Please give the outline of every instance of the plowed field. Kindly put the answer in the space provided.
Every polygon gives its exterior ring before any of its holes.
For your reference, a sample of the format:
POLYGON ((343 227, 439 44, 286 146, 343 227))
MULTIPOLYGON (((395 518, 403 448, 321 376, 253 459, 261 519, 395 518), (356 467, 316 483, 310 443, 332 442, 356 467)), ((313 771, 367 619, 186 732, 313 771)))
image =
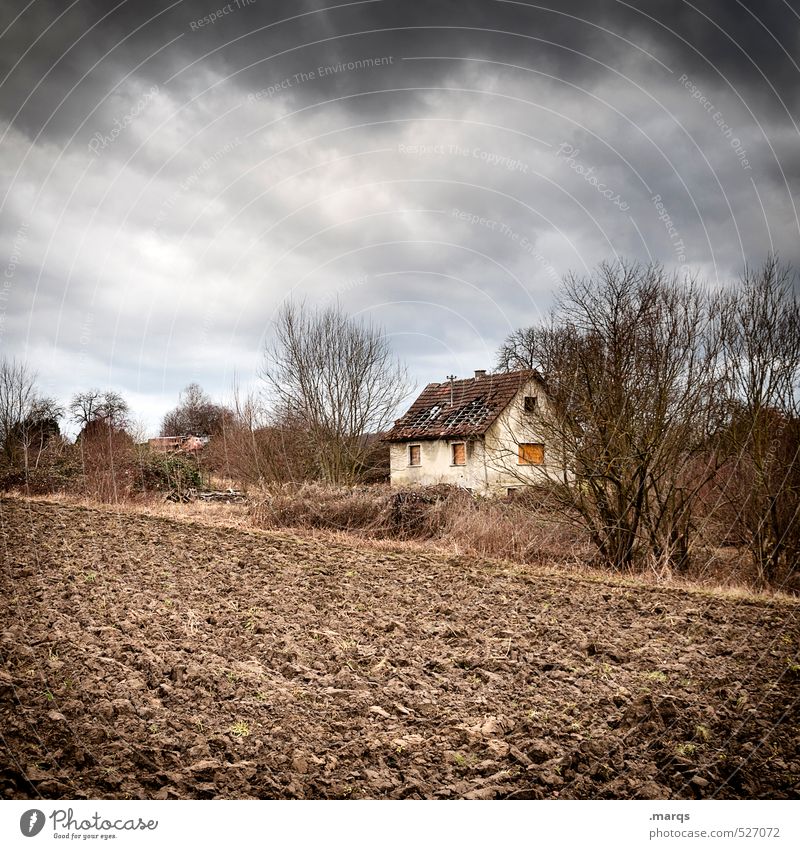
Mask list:
POLYGON ((800 788, 798 606, 577 578, 546 570, 424 553, 409 547, 385 550, 278 533, 247 531, 160 519, 134 513, 7 499, 0 502, 3 547, 0 592, 0 792, 6 798, 767 798, 797 798, 800 788))

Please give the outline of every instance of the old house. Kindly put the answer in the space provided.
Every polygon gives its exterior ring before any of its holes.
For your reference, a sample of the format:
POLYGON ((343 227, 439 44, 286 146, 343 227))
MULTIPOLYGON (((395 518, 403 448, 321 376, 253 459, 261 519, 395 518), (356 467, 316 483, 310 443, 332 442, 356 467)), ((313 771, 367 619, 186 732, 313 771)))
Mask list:
POLYGON ((183 435, 179 436, 163 436, 151 438, 148 441, 150 448, 163 453, 197 453, 208 443, 209 439, 207 436, 183 435))
POLYGON ((502 495, 531 483, 544 480, 547 475, 556 471, 556 457, 537 429, 537 411, 547 402, 541 377, 532 371, 490 374, 477 370, 473 378, 429 384, 384 438, 390 443, 391 482, 393 486, 458 485, 478 493, 502 495))

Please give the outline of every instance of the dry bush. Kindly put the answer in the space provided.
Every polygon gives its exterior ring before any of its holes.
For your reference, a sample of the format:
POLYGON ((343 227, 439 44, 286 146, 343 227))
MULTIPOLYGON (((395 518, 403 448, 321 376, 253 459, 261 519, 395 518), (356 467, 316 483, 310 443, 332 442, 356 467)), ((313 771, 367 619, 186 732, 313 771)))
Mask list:
POLYGON ((313 476, 312 458, 314 453, 309 450, 307 438, 301 428, 285 423, 252 426, 243 420, 234 420, 226 423, 223 432, 213 437, 203 453, 204 464, 213 472, 235 482, 242 488, 263 487, 272 484, 303 481, 313 476))
POLYGON ((35 464, 29 464, 27 469, 2 464, 0 471, 0 492, 14 491, 27 495, 42 495, 54 493, 65 493, 74 491, 78 485, 81 473, 80 462, 75 447, 60 437, 55 437, 48 440, 46 444, 38 451, 35 464))
POLYGON ((388 537, 399 539, 435 540, 448 537, 448 529, 455 517, 471 513, 478 509, 478 502, 467 490, 445 484, 412 490, 402 490, 392 493, 385 501, 381 516, 380 529, 388 537))
POLYGON ((371 539, 426 540, 455 552, 532 563, 570 559, 587 562, 592 551, 588 540, 576 527, 562 521, 544 507, 536 495, 532 501, 521 498, 502 500, 478 498, 458 487, 440 486, 409 490, 391 491, 384 486, 346 488, 312 484, 275 486, 266 497, 250 509, 251 523, 260 528, 320 529, 351 532, 371 539))
POLYGON ((288 484, 272 487, 264 499, 251 508, 252 523, 261 528, 285 527, 307 529, 345 530, 380 539, 435 539, 444 532, 455 514, 476 509, 476 502, 469 493, 456 487, 440 486, 411 491, 390 492, 388 487, 379 485, 356 487, 334 486, 317 483, 288 484))
POLYGON ((449 510, 446 529, 447 537, 460 551, 486 557, 501 558, 523 563, 546 563, 572 561, 578 564, 589 564, 595 555, 589 537, 581 528, 564 520, 563 516, 542 509, 534 510, 519 501, 486 501, 482 502, 472 511, 449 510))
POLYGON ((271 487, 265 498, 251 507, 251 521, 258 528, 302 528, 355 531, 377 531, 387 495, 387 489, 380 487, 363 487, 355 488, 327 486, 316 483, 284 484, 271 487))
POLYGON ((82 432, 77 444, 82 471, 81 480, 82 495, 101 502, 114 502, 123 501, 131 497, 137 486, 137 450, 132 438, 123 430, 116 428, 98 420, 87 425, 82 432))

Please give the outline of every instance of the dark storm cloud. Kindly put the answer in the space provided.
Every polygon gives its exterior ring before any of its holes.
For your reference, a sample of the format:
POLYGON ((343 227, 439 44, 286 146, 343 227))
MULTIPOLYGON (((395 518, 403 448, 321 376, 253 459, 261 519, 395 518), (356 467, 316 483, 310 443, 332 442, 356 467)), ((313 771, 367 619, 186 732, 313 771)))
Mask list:
POLYGON ((338 298, 348 310, 379 319, 421 383, 491 364, 493 349, 507 331, 546 312, 559 276, 620 255, 655 260, 721 284, 771 249, 800 262, 796 201, 799 173, 797 115, 798 4, 725 1, 591 2, 527 3, 387 0, 323 4, 237 0, 60 4, 36 0, 13 25, 5 7, 0 17, 0 129, 3 139, 2 257, 17 257, 1 303, 3 347, 22 352, 66 394, 86 384, 119 381, 153 423, 189 378, 221 392, 234 370, 252 374, 275 306, 289 294, 325 304, 338 298))
MULTIPOLYGON (((80 2, 66 10, 62 4, 37 2, 10 28, 0 62, 4 77, 27 50, 4 88, 3 114, 22 109, 16 123, 35 135, 49 119, 47 133, 72 132, 77 119, 86 116, 85 104, 92 104, 134 68, 142 82, 161 84, 170 77, 176 90, 189 90, 198 72, 211 69, 223 76, 232 75, 238 88, 256 91, 299 73, 368 56, 442 55, 485 58, 534 68, 575 82, 596 79, 604 63, 616 68, 624 57, 653 55, 647 61, 657 73, 661 62, 678 72, 721 86, 731 86, 744 97, 760 91, 759 109, 797 105, 796 61, 800 24, 796 10, 783 0, 747 4, 722 0, 697 2, 566 2, 549 9, 522 2, 458 2, 454 0, 414 3, 397 0, 321 4, 240 0, 220 5, 229 12, 208 23, 221 7, 203 2, 131 2, 117 5, 80 2), (54 114, 56 107, 77 83, 65 104, 54 114)), ((382 87, 435 85, 447 75, 447 64, 407 63, 382 79, 367 74, 349 80, 334 74, 291 93, 300 103, 382 87)), ((355 97, 347 105, 355 112, 378 111, 386 105, 355 97)))

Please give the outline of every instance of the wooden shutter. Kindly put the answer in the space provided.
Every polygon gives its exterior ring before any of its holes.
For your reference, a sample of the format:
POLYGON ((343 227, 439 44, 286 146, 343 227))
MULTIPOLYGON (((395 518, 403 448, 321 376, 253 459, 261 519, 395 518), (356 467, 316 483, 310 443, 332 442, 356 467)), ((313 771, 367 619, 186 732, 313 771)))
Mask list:
POLYGON ((453 465, 466 465, 466 458, 465 443, 452 443, 452 461, 453 465))
POLYGON ((421 447, 418 445, 410 445, 409 448, 409 465, 413 466, 417 466, 421 465, 421 447))
POLYGON ((519 446, 519 464, 526 465, 541 465, 544 461, 544 445, 540 443, 521 443, 519 446))

